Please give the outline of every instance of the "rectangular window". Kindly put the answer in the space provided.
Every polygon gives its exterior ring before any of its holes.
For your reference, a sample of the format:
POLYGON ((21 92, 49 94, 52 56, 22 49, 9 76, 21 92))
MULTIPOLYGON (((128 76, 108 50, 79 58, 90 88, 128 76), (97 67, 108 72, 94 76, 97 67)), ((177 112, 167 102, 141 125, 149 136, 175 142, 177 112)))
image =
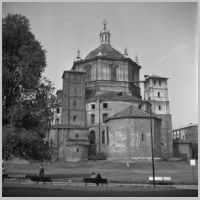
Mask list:
POLYGON ((91 119, 90 120, 91 124, 94 124, 95 122, 95 115, 93 114, 91 114, 91 119))
POLYGON ((108 108, 108 104, 107 103, 103 103, 103 108, 108 108))
POLYGON ((95 109, 95 104, 91 104, 91 109, 95 109))
POLYGON ((60 113, 60 109, 58 107, 56 110, 56 113, 60 113))
POLYGON ((154 81, 154 85, 156 85, 156 81, 154 79, 153 83, 154 81))
POLYGON ((159 86, 161 86, 161 81, 159 79, 159 86))
POLYGON ((159 107, 159 110, 161 110, 161 106, 159 105, 158 109, 159 107))
POLYGON ((144 134, 142 132, 141 136, 141 140, 144 141, 144 134))
POLYGON ((102 116, 103 118, 103 122, 105 122, 108 118, 108 114, 106 113, 105 112, 102 116))

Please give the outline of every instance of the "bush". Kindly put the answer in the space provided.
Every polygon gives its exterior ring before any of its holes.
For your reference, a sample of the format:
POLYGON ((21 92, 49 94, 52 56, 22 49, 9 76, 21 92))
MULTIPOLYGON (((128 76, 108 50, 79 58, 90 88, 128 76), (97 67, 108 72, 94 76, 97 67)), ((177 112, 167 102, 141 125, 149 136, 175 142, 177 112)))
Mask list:
POLYGON ((43 142, 42 138, 39 137, 37 132, 30 130, 21 129, 17 129, 11 126, 4 126, 3 128, 3 132, 2 153, 3 159, 7 160, 12 158, 15 157, 26 159, 45 160, 49 160, 49 154, 50 154, 48 145, 43 142))

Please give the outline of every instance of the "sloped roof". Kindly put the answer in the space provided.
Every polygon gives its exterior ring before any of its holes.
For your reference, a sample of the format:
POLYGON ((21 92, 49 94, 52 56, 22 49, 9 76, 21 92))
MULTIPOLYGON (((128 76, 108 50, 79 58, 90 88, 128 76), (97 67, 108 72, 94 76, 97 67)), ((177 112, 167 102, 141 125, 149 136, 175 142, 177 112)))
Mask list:
MULTIPOLYGON (((107 119, 106 121, 108 121, 112 119, 127 118, 149 118, 150 116, 150 114, 146 112, 141 109, 138 108, 133 105, 131 106, 130 106, 127 108, 115 114, 107 119)), ((151 117, 154 118, 161 120, 162 119, 155 117, 157 116, 152 113, 151 117)))
POLYGON ((153 78, 164 79, 169 79, 167 77, 163 77, 156 75, 149 75, 148 74, 147 79, 149 78, 153 78))
POLYGON ((121 59, 125 57, 118 51, 113 48, 108 44, 101 44, 100 46, 92 51, 87 55, 85 59, 91 59, 99 56, 100 58, 100 56, 110 58, 112 58, 121 59))
POLYGON ((148 116, 149 118, 150 114, 146 112, 141 109, 138 108, 133 105, 131 106, 130 106, 127 108, 113 115, 112 117, 123 117, 138 116, 143 116, 147 117, 148 116))
MULTIPOLYGON (((94 96, 94 99, 109 100, 120 100, 129 101, 131 100, 142 101, 142 100, 136 97, 125 94, 122 92, 104 92, 104 93, 94 96)), ((91 98, 90 99, 91 101, 91 98)))

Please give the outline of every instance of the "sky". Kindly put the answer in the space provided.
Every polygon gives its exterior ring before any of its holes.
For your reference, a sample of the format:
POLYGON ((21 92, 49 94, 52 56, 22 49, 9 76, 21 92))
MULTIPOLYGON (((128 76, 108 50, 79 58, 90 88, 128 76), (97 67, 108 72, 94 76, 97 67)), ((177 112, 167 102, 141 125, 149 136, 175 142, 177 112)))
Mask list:
POLYGON ((62 89, 62 75, 65 70, 70 70, 77 54, 77 50, 80 48, 81 58, 85 58, 87 54, 99 46, 99 34, 104 25, 102 23, 105 18, 107 22, 107 27, 111 33, 111 46, 122 53, 124 52, 124 48, 127 47, 129 57, 134 60, 137 53, 141 67, 140 74, 140 79, 143 80, 145 74, 152 75, 152 74, 167 77, 169 78, 168 83, 170 106, 170 111, 172 115, 172 127, 176 128, 187 125, 190 123, 198 123, 198 54, 197 50, 198 44, 197 34, 198 28, 198 4, 194 2, 173 2, 169 3, 165 2, 148 2, 108 3, 76 2, 72 3, 68 2, 57 3, 37 2, 30 3, 12 2, 4 2, 2 5, 2 17, 5 17, 8 13, 15 14, 20 14, 26 16, 30 23, 32 32, 47 52, 46 56, 47 66, 43 76, 45 76, 53 82, 56 90, 62 89))

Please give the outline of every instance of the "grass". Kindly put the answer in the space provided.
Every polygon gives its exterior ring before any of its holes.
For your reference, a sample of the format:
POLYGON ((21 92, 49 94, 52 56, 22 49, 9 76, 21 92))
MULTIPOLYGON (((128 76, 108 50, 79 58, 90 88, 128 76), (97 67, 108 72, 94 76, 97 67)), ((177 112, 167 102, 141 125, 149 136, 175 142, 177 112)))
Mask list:
MULTIPOLYGON (((151 162, 145 161, 138 161, 131 163, 129 168, 126 167, 125 163, 120 162, 100 161, 82 161, 78 162, 58 162, 44 163, 45 174, 50 174, 54 178, 65 178, 65 180, 73 178, 79 178, 84 177, 92 173, 92 172, 101 173, 103 177, 109 178, 107 179, 112 182, 137 183, 148 183, 148 177, 152 175, 152 166, 151 162)), ((180 161, 155 161, 155 172, 156 176, 171 176, 174 183, 181 184, 192 184, 193 180, 192 167, 187 163, 180 161)), ((39 168, 39 163, 35 162, 28 164, 16 164, 7 162, 5 168, 7 173, 13 173, 34 174, 38 174, 39 168)), ((196 165, 194 169, 195 184, 197 184, 198 176, 198 166, 196 165)))

